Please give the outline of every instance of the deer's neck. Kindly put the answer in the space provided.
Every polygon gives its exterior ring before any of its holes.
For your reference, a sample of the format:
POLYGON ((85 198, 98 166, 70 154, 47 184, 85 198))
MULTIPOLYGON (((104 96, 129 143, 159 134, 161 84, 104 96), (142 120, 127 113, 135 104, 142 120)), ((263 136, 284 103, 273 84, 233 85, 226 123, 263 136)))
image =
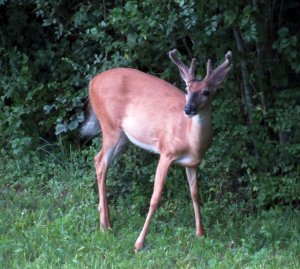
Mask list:
POLYGON ((212 139, 212 135, 211 116, 211 106, 209 106, 202 111, 196 116, 195 116, 191 119, 190 128, 190 137, 191 141, 195 146, 195 148, 202 157, 206 151, 209 147, 211 143, 212 139))

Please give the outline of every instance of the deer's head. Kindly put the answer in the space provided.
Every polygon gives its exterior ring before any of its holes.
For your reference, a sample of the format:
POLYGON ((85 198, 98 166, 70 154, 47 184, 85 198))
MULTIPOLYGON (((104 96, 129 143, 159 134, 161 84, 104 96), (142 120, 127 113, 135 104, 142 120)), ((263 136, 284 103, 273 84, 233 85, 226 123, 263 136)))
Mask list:
POLYGON ((215 69, 212 69, 211 60, 207 60, 207 72, 205 77, 202 81, 195 78, 196 59, 194 57, 189 68, 178 59, 177 54, 177 50, 175 49, 169 52, 169 56, 179 69, 181 77, 186 84, 186 104, 184 108, 184 112, 187 117, 192 117, 198 114, 203 110, 210 104, 218 86, 223 82, 229 71, 231 67, 232 52, 228 51, 225 56, 225 61, 215 69))

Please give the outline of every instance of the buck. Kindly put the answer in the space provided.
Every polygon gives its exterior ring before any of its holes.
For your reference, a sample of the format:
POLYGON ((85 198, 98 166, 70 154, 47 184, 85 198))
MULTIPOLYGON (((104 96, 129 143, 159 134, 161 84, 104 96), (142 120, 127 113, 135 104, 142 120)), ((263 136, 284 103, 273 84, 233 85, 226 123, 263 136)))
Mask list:
POLYGON ((153 193, 151 198, 149 210, 143 228, 134 245, 136 250, 143 248, 151 219, 160 201, 169 167, 174 163, 185 167, 195 214, 196 230, 196 236, 204 236, 204 230, 200 214, 200 210, 197 174, 197 169, 212 141, 211 115, 212 111, 212 99, 216 92, 217 87, 223 82, 231 67, 232 52, 227 52, 224 62, 215 69, 212 69, 211 61, 207 60, 206 76, 202 81, 195 78, 195 68, 196 60, 193 58, 189 68, 178 59, 176 50, 169 51, 169 56, 179 69, 181 77, 186 85, 186 94, 174 86, 161 79, 134 69, 126 68, 117 68, 106 71, 94 77, 89 84, 89 99, 92 111, 88 117, 82 129, 83 134, 93 134, 101 127, 103 140, 101 151, 96 155, 94 160, 97 178, 99 197, 100 229, 111 229, 105 182, 108 169, 113 160, 123 151, 125 145, 130 141, 134 144, 149 151, 159 154, 160 156, 156 171, 153 193))

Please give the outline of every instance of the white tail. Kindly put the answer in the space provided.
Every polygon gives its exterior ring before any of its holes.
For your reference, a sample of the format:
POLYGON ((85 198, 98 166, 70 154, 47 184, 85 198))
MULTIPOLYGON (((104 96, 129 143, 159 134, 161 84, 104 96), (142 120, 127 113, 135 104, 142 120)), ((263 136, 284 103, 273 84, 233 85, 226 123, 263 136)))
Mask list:
POLYGON ((90 83, 89 96, 92 108, 97 118, 91 116, 90 121, 100 121, 103 139, 102 148, 95 158, 95 164, 99 193, 99 199, 100 225, 101 229, 110 229, 109 211, 107 202, 105 180, 108 167, 115 158, 123 149, 127 142, 130 141, 138 146, 150 151, 157 153, 160 157, 156 172, 154 187, 149 210, 144 226, 135 244, 137 251, 143 247, 151 219, 160 201, 169 166, 174 163, 185 166, 195 213, 196 225, 196 236, 205 234, 201 220, 197 179, 197 169, 212 140, 211 123, 211 102, 217 87, 221 84, 230 70, 232 53, 228 52, 225 56, 225 60, 220 66, 213 70, 209 59, 207 63, 207 74, 204 80, 196 80, 195 75, 195 58, 190 67, 185 66, 176 56, 176 49, 169 52, 170 59, 178 66, 182 78, 188 87, 186 95, 174 86, 158 78, 134 69, 122 68, 111 69, 94 77, 90 83))

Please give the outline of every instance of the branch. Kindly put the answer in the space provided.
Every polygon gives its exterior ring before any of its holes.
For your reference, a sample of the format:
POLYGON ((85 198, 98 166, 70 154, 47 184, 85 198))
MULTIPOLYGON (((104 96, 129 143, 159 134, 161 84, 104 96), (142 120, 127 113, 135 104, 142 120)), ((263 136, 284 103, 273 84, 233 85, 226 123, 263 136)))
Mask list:
POLYGON ((253 104, 252 99, 250 88, 249 79, 249 71, 248 73, 246 62, 244 58, 245 53, 244 50, 241 38, 236 28, 234 28, 233 31, 234 31, 234 35, 238 50, 241 54, 242 56, 240 60, 241 62, 242 73, 243 89, 245 98, 244 103, 246 111, 247 111, 248 115, 249 122, 251 122, 251 117, 250 117, 253 104))

